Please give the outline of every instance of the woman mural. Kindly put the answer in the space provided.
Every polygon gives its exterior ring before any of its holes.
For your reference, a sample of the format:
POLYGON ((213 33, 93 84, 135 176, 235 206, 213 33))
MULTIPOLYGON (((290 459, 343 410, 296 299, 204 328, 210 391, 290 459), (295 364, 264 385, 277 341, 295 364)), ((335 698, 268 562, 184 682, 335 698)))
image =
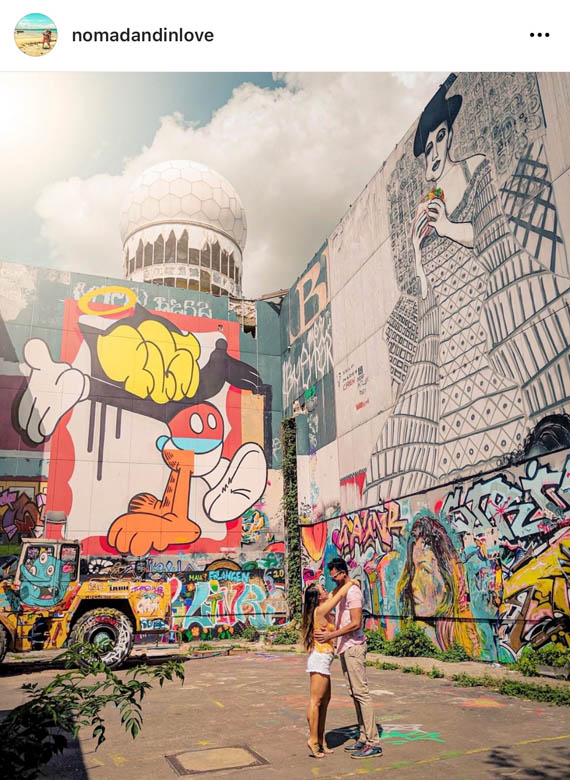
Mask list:
POLYGON ((464 648, 470 656, 477 657, 481 650, 479 637, 469 603, 467 581, 464 567, 442 523, 427 513, 416 518, 408 536, 406 561, 397 588, 397 596, 402 615, 412 617, 424 623, 428 634, 441 650, 446 650, 457 644, 464 648))
MULTIPOLYGON (((413 144, 413 155, 423 161, 424 177, 431 190, 422 198, 418 197, 409 231, 419 289, 413 304, 417 321, 416 346, 392 413, 379 437, 367 479, 367 504, 412 493, 457 477, 462 469, 478 465, 518 448, 526 433, 544 408, 563 407, 570 395, 570 379, 566 356, 570 319, 560 298, 568 295, 569 280, 553 273, 553 269, 562 267, 562 255, 548 178, 539 179, 534 198, 554 212, 554 234, 535 224, 536 205, 530 216, 511 203, 527 233, 544 233, 542 244, 525 239, 526 249, 519 244, 498 195, 489 159, 480 153, 458 160, 452 154, 454 125, 463 103, 462 95, 446 96, 456 77, 452 76, 434 95, 420 117, 413 144), (543 261, 546 244, 552 246, 548 268, 543 261), (543 319, 553 317, 547 324, 553 333, 546 332, 543 319), (537 257, 530 255, 531 244, 537 257)), ((539 165, 542 145, 537 153, 532 143, 521 155, 517 165, 539 165)), ((400 216, 404 199, 415 197, 409 182, 398 182, 400 216)), ((522 133, 523 146, 529 139, 522 133)))

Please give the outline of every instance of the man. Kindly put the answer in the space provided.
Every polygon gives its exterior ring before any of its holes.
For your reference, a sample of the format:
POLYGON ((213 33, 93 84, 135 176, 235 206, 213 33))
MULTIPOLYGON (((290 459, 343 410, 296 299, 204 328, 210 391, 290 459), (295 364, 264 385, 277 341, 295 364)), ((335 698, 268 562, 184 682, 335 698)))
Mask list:
MULTIPOLYGON (((344 748, 352 753, 351 757, 357 759, 382 755, 372 701, 368 687, 365 664, 366 650, 366 637, 362 630, 362 616, 363 596, 360 588, 353 585, 343 599, 338 604, 336 610, 336 631, 315 630, 315 639, 320 642, 325 642, 338 637, 336 651, 340 658, 343 671, 354 703, 360 731, 358 740, 353 744, 344 748)), ((326 565, 336 585, 334 593, 349 579, 348 568, 344 560, 340 558, 335 558, 326 565)))

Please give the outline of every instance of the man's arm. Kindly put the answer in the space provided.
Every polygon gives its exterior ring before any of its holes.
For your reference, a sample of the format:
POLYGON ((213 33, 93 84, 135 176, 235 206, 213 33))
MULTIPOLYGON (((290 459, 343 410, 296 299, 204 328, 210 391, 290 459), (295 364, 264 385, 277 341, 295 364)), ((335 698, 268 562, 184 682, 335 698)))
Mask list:
POLYGON ((316 640, 320 642, 327 642, 335 638, 355 631, 361 628, 362 624, 362 608, 352 608, 349 610, 350 614, 350 622, 345 626, 340 629, 330 632, 319 629, 316 629, 314 635, 316 640))

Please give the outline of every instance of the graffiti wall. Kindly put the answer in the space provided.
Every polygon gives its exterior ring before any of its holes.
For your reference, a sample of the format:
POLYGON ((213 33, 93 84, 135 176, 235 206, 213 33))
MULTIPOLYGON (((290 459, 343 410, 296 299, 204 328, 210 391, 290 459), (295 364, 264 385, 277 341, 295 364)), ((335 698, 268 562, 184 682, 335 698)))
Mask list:
POLYGON ((447 488, 399 500, 389 500, 371 508, 345 514, 335 519, 301 528, 305 583, 319 579, 331 589, 335 585, 329 580, 325 562, 340 554, 363 585, 368 626, 379 630, 390 640, 401 627, 403 621, 410 618, 420 623, 437 646, 443 651, 459 643, 471 656, 502 661, 513 660, 527 645, 536 648, 551 642, 570 647, 570 457, 568 449, 554 457, 533 459, 512 469, 482 475, 447 488))
POLYGON ((217 626, 227 615, 236 622, 273 622, 284 615, 276 573, 283 568, 282 484, 279 455, 274 446, 281 417, 280 336, 277 312, 265 303, 254 304, 258 328, 247 334, 226 299, 192 292, 199 300, 191 300, 181 291, 2 263, 0 270, 2 437, 0 448, 0 516, 2 543, 17 542, 22 536, 45 535, 47 518, 64 517, 59 533, 82 542, 83 554, 100 565, 120 558, 145 557, 156 561, 155 574, 165 558, 175 559, 186 577, 181 602, 203 627, 217 626), (227 582, 205 578, 210 594, 197 584, 191 597, 188 592, 204 571, 222 556, 229 566, 254 565, 255 570, 234 594, 227 582), (202 616, 201 598, 215 610, 202 616), (267 571, 257 562, 270 555, 267 571))
MULTIPOLYGON (((411 494, 495 467, 498 458, 523 449, 526 438, 546 416, 570 412, 570 268, 566 242, 570 227, 570 162, 563 137, 570 117, 570 83, 567 74, 505 73, 467 73, 448 77, 330 235, 326 245, 327 275, 318 276, 314 259, 290 292, 291 304, 306 306, 281 341, 295 365, 284 364, 284 409, 297 399, 308 444, 300 443, 299 468, 304 485, 299 497, 301 515, 310 521, 411 494), (316 323, 317 304, 308 308, 311 296, 330 317, 335 425, 333 440, 326 438, 321 415, 314 415, 303 394, 311 393, 320 349, 304 354, 300 346, 316 323)), ((545 445, 545 451, 567 446, 565 437, 545 445)))
POLYGON ((300 512, 303 517, 312 518, 328 517, 338 513, 338 473, 336 435, 335 389, 333 375, 332 317, 329 296, 328 269, 328 246, 325 242, 283 300, 280 313, 281 330, 283 405, 285 416, 296 415, 297 422, 298 487, 300 512))

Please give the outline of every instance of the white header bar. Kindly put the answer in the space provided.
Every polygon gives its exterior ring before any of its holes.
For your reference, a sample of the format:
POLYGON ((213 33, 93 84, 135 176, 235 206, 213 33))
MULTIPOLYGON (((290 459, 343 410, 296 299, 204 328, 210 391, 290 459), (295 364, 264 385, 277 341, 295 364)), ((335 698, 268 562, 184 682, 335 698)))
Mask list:
POLYGON ((478 0, 477 4, 456 0, 385 2, 378 0, 287 0, 283 2, 268 0, 161 0, 148 8, 139 0, 97 0, 91 3, 66 0, 25 0, 4 0, 0 5, 0 70, 9 71, 248 71, 335 70, 362 71, 569 70, 567 4, 558 0, 540 2, 525 0, 478 0), (25 56, 15 44, 14 28, 19 20, 33 11, 50 17, 57 28, 57 43, 47 56, 25 56), (153 40, 138 43, 142 33, 153 40))

